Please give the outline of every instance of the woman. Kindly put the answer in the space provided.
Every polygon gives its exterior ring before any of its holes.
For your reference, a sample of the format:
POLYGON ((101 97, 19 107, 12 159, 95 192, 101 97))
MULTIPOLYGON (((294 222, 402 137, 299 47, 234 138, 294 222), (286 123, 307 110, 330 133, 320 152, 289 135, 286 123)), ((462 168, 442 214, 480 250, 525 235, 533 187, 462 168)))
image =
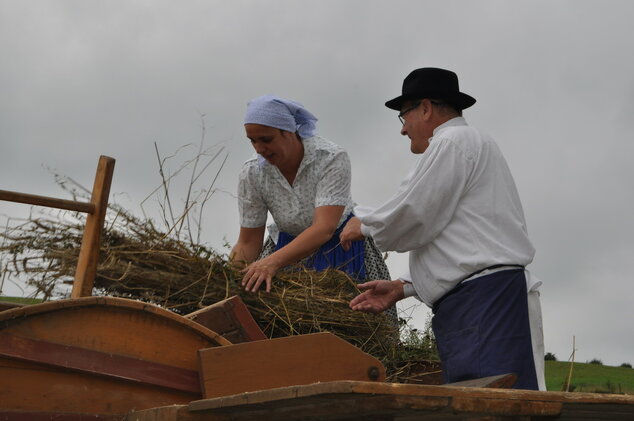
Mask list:
POLYGON ((344 271, 361 282, 372 279, 390 279, 385 263, 370 237, 354 242, 347 252, 339 244, 338 234, 352 214, 353 203, 350 192, 351 172, 349 158, 344 149, 330 141, 315 135, 317 118, 299 103, 270 95, 252 99, 248 104, 245 119, 246 134, 255 150, 256 156, 246 162, 241 171, 238 192, 241 229, 238 240, 231 253, 232 261, 247 263, 242 283, 247 291, 256 292, 264 282, 266 291, 270 292, 273 275, 281 268, 302 261, 307 266, 318 270, 333 267, 344 271), (262 249, 268 211, 272 215, 275 223, 269 226, 270 238, 262 249))

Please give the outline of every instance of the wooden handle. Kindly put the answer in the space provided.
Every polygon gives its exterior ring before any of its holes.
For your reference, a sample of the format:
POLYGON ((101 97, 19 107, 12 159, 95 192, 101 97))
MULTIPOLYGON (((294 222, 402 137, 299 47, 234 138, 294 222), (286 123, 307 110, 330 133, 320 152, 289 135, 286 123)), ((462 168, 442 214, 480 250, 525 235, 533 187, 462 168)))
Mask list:
POLYGON ((101 232, 103 227, 107 208, 110 189, 115 163, 115 159, 105 156, 100 156, 92 192, 91 203, 94 207, 94 212, 87 216, 80 252, 71 294, 71 298, 77 298, 91 295, 99 257, 101 232))
POLYGON ((93 203, 73 201, 42 196, 3 190, 0 190, 0 200, 29 204, 34 205, 81 212, 91 214, 95 211, 95 207, 93 203))

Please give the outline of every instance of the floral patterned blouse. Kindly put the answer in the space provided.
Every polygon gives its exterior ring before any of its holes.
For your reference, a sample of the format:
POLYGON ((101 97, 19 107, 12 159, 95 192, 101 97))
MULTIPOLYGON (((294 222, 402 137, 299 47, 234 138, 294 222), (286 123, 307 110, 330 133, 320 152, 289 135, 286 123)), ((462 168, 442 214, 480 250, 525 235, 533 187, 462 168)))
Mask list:
POLYGON ((314 209, 321 206, 346 206, 338 225, 342 223, 355 205, 351 197, 350 187, 351 183, 351 166, 347 152, 337 144, 318 136, 302 139, 304 146, 304 155, 292 187, 276 167, 257 154, 244 163, 239 177, 238 198, 241 227, 254 228, 265 226, 267 218, 267 211, 271 213, 274 223, 267 227, 271 236, 276 242, 278 231, 286 232, 294 236, 298 235, 312 224, 314 209))

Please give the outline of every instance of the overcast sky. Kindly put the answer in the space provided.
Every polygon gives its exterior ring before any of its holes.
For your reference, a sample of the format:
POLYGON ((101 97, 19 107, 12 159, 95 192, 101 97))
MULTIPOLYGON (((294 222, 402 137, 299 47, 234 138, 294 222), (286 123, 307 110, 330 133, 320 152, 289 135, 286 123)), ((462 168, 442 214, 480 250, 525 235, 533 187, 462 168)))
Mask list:
MULTIPOLYGON (((461 89, 479 101, 464 113, 469 123, 492 134, 507 158, 523 201, 530 235, 538 251, 530 271, 543 280, 542 295, 546 349, 566 361, 576 336, 577 362, 598 358, 607 364, 634 363, 634 330, 632 323, 634 284, 630 264, 634 259, 633 121, 634 95, 634 1, 450 1, 350 1, 342 0, 302 1, 104 1, 84 0, 68 1, 0 0, 0 177, 2 189, 66 198, 45 167, 53 168, 91 187, 99 154, 117 158, 112 190, 113 200, 133 210, 159 184, 154 141, 165 155, 200 139, 202 114, 206 127, 206 143, 222 145, 229 154, 203 218, 203 241, 220 251, 224 242, 234 243, 239 229, 235 194, 239 167, 253 152, 241 126, 247 100, 270 92, 299 101, 320 118, 319 133, 347 148, 353 165, 353 197, 359 204, 374 205, 388 199, 415 160, 394 113, 382 105, 399 94, 403 78, 414 68, 433 66, 457 71, 461 89)), ((406 255, 391 254, 387 264, 396 278, 407 266, 406 255)), ((428 311, 421 305, 412 314, 416 325, 422 326, 428 311)), ((0 202, 0 213, 16 214, 15 206, 0 202)))

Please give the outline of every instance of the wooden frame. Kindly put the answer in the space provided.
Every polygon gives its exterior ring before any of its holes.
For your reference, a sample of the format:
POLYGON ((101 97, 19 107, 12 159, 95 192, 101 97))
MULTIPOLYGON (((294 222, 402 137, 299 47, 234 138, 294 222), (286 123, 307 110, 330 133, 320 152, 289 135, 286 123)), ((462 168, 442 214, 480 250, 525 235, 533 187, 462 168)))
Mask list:
POLYGON ((199 376, 198 350, 230 345, 226 339, 201 325, 165 309, 148 303, 122 298, 95 296, 52 301, 16 308, 0 312, 0 420, 13 420, 15 415, 26 414, 21 420, 37 419, 34 414, 50 413, 47 420, 56 419, 58 414, 93 415, 104 416, 118 414, 120 419, 131 410, 177 404, 184 404, 203 397, 199 376))
POLYGON ((8 201, 88 213, 86 222, 71 294, 71 298, 78 298, 84 296, 91 296, 99 257, 100 240, 108 204, 108 200, 115 163, 115 159, 107 156, 100 156, 98 164, 90 202, 73 201, 9 191, 0 190, 0 200, 8 201))
POLYGON ((185 317, 202 325, 223 336, 233 344, 248 342, 268 339, 259 327, 243 301, 239 296, 232 296, 227 299, 220 301, 194 312, 185 315, 185 317))

